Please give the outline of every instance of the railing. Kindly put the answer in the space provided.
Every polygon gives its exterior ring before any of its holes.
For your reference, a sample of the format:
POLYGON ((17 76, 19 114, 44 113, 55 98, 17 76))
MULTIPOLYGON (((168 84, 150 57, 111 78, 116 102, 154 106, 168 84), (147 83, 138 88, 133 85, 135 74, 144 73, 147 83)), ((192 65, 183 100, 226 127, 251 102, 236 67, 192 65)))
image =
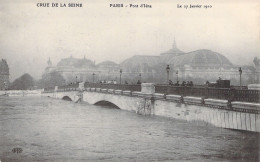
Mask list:
POLYGON ((53 92, 55 88, 53 87, 46 87, 48 88, 44 88, 44 92, 53 92))
POLYGON ((87 87, 92 88, 110 89, 120 90, 127 91, 141 91, 141 85, 137 85, 123 84, 103 84, 99 83, 101 84, 97 83, 99 84, 95 83, 85 83, 84 87, 87 88, 87 87))
POLYGON ((172 94, 184 96, 192 96, 208 98, 219 99, 225 99, 231 101, 236 101, 255 102, 260 102, 260 92, 259 90, 237 89, 218 88, 202 87, 197 87, 191 86, 193 87, 183 86, 178 86, 160 85, 155 85, 155 93, 172 94))
MULTIPOLYGON (((259 103, 260 101, 260 91, 258 90, 239 89, 229 88, 231 89, 225 88, 217 88, 198 86, 183 86, 163 85, 155 85, 155 92, 158 93, 167 94, 171 94, 185 96, 191 96, 207 98, 218 99, 223 99, 231 101, 235 101, 254 102, 259 103)), ((90 83, 85 83, 84 87, 87 88, 93 88, 110 89, 126 91, 141 91, 141 85, 119 84, 110 84, 90 83)), ((74 84, 70 85, 62 86, 58 87, 58 91, 75 90, 79 87, 79 84, 74 84)), ((44 92, 52 92, 54 91, 54 87, 44 88, 44 92)))
POLYGON ((59 88, 57 89, 61 89, 74 88, 78 88, 79 87, 79 83, 75 83, 77 84, 71 84, 57 87, 59 88))

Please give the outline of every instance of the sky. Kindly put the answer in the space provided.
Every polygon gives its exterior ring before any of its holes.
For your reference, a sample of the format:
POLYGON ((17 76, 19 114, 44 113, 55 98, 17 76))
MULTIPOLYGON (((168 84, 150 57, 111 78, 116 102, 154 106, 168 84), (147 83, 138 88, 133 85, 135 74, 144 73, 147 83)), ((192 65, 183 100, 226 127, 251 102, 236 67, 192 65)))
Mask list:
POLYGON ((47 64, 49 56, 55 66, 60 59, 72 56, 76 58, 81 58, 85 57, 98 63, 107 60, 113 61, 120 64, 122 61, 135 55, 157 55, 170 49, 175 38, 178 49, 187 52, 194 51, 200 49, 208 49, 223 54, 235 65, 250 65, 255 56, 260 57, 260 1, 256 0, 243 1, 237 0, 140 0, 29 0, 0 0, 0 58, 6 59, 9 65, 11 81, 25 73, 29 73, 36 79, 40 78, 47 64), (80 3, 84 6, 80 8, 62 7, 37 7, 37 3, 55 3, 80 3), (152 8, 131 8, 129 4, 147 4, 152 5, 152 8), (178 3, 180 5, 191 5, 201 4, 202 8, 177 8, 178 3), (129 7, 117 8, 110 7, 110 4, 119 4, 129 7), (203 8, 204 5, 210 5, 213 7, 207 9, 203 8))

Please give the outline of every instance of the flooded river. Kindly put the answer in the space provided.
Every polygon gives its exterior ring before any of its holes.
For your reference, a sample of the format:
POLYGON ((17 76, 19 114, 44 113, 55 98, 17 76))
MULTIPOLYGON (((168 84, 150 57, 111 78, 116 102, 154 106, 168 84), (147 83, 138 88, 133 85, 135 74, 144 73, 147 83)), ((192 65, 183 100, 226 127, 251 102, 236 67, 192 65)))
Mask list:
POLYGON ((130 112, 105 106, 100 106, 90 105, 86 103, 78 103, 42 97, 0 97, 0 161, 176 161, 227 161, 231 160, 236 161, 259 161, 259 134, 225 129, 208 126, 201 126, 183 121, 153 116, 145 116, 130 112))

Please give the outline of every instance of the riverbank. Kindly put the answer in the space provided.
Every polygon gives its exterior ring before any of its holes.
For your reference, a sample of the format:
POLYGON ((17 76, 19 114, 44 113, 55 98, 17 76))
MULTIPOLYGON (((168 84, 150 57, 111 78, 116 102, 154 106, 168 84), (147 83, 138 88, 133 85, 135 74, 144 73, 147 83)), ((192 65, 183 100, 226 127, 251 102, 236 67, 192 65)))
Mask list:
POLYGON ((12 90, 0 91, 0 96, 40 96, 41 94, 42 91, 43 93, 43 89, 38 89, 36 90, 12 90))

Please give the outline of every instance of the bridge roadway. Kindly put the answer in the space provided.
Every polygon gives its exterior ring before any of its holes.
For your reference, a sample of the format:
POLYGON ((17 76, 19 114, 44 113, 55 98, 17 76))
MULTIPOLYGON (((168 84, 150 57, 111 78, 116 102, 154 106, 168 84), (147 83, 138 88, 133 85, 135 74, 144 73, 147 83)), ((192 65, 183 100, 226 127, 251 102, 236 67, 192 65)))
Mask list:
POLYGON ((260 132, 260 103, 239 102, 235 101, 230 104, 227 100, 211 99, 204 99, 200 97, 196 97, 175 95, 168 95, 156 93, 154 85, 150 83, 143 83, 141 92, 135 91, 126 91, 110 89, 92 88, 84 88, 83 82, 78 88, 60 89, 55 87, 54 91, 46 91, 42 93, 42 96, 46 96, 61 99, 70 100, 74 102, 78 102, 82 101, 87 102, 90 104, 96 104, 102 101, 106 101, 115 105, 121 109, 135 112, 139 114, 148 115, 154 115, 178 119, 185 120, 189 122, 196 122, 202 124, 231 129, 260 132))

